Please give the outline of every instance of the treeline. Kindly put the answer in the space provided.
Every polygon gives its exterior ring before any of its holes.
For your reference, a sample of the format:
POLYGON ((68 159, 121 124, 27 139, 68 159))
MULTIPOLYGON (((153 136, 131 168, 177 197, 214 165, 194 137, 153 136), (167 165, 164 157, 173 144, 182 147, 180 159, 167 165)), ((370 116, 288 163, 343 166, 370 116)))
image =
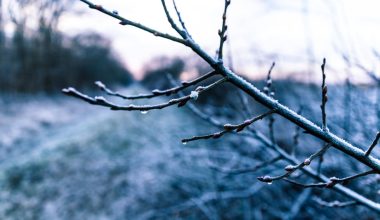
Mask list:
POLYGON ((58 31, 57 26, 62 15, 71 7, 73 2, 69 0, 18 0, 10 2, 8 6, 7 16, 7 20, 4 20, 4 8, 0 0, 0 91, 13 92, 58 92, 62 87, 73 86, 78 87, 91 86, 93 81, 100 80, 108 84, 128 84, 132 79, 131 74, 123 65, 111 50, 110 42, 103 37, 95 33, 90 33, 80 34, 73 37, 69 37, 58 31), (11 35, 5 36, 3 27, 5 23, 13 25, 13 30, 11 35))

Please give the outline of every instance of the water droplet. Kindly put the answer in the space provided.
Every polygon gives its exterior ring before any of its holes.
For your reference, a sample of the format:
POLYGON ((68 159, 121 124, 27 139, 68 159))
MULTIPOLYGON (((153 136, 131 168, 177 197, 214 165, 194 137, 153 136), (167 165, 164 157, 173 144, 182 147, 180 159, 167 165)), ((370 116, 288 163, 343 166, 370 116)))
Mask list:
POLYGON ((141 114, 147 114, 149 112, 147 111, 141 111, 141 114))
POLYGON ((188 143, 186 142, 182 142, 183 145, 186 145, 188 143))
POLYGON ((271 181, 266 183, 269 185, 273 184, 273 182, 271 181))

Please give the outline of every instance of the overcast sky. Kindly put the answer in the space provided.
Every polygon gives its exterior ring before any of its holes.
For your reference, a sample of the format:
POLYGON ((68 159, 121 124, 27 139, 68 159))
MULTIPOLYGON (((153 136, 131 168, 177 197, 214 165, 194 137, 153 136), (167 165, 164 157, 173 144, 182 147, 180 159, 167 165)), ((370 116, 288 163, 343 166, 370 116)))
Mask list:
MULTIPOLYGON (((340 54, 345 54, 354 61, 364 64, 367 68, 375 70, 377 65, 372 50, 380 50, 380 17, 379 13, 380 1, 374 0, 333 0, 233 0, 228 15, 228 35, 230 43, 231 51, 236 69, 243 71, 253 77, 262 76, 265 68, 269 67, 271 60, 276 61, 278 72, 291 72, 295 75, 305 75, 305 71, 312 69, 317 72, 322 58, 326 57, 334 79, 345 79, 347 71, 340 54), (316 65, 310 65, 310 59, 315 59, 316 65), (276 53, 278 56, 262 57, 276 53)), ((160 39, 131 27, 122 27, 114 20, 93 10, 88 9, 84 4, 79 3, 76 8, 85 10, 85 14, 65 16, 60 27, 62 31, 72 34, 84 31, 96 31, 110 38, 116 51, 131 70, 139 74, 144 64, 153 57, 161 55, 187 55, 192 54, 190 50, 174 43, 160 39)), ((214 54, 218 44, 217 30, 221 27, 221 17, 224 0, 177 0, 177 4, 192 35, 205 49, 214 54)), ((93 3, 100 4, 109 9, 114 9, 127 18, 165 32, 175 34, 170 28, 163 11, 159 0, 97 0, 93 3)), ((351 78, 366 81, 365 77, 356 73, 354 69, 351 78)), ((318 80, 319 74, 313 78, 318 80)))

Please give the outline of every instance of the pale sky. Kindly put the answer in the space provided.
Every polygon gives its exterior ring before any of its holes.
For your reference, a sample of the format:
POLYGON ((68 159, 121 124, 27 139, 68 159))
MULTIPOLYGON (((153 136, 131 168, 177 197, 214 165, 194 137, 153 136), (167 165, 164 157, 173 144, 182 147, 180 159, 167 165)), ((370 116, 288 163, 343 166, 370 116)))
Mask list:
MULTIPOLYGON (((325 56, 335 80, 346 79, 346 66, 341 58, 340 53, 344 53, 352 59, 365 65, 368 69, 375 70, 379 63, 373 55, 372 49, 380 50, 380 1, 374 0, 337 0, 333 1, 327 0, 233 0, 228 13, 228 36, 236 69, 244 72, 253 78, 265 74, 263 70, 269 67, 272 60, 277 61, 277 72, 292 72, 302 74, 310 68, 318 72, 320 63, 325 56), (263 60, 263 54, 278 54, 282 56, 268 58, 263 60), (308 59, 315 59, 318 63, 310 66, 308 59)), ((72 15, 64 17, 60 27, 62 31, 72 34, 84 31, 96 31, 111 39, 115 50, 130 69, 138 74, 145 63, 155 56, 164 55, 188 55, 193 52, 183 46, 169 41, 157 38, 144 32, 131 27, 123 27, 115 20, 88 8, 78 1, 77 9, 83 9, 85 13, 81 15, 72 15)), ((221 18, 224 0, 177 0, 177 4, 189 30, 193 36, 203 48, 213 54, 218 46, 218 38, 217 31, 221 25, 221 18)), ((118 11, 120 15, 132 20, 137 21, 161 31, 175 34, 168 23, 159 0, 94 0, 93 2, 109 9, 118 11)), ((368 80, 361 74, 357 74, 354 69, 351 78, 360 81, 368 80)), ((318 74, 313 79, 320 79, 318 74)))

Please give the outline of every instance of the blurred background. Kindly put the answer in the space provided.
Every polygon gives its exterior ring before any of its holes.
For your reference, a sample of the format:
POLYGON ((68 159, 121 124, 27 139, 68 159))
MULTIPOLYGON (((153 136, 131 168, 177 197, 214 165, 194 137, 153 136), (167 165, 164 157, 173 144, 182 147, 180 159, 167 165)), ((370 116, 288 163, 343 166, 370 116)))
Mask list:
MULTIPOLYGON (((60 89, 71 86, 90 95, 104 95, 94 84, 98 79, 114 90, 127 94, 149 93, 152 89, 165 89, 173 86, 166 74, 176 81, 192 79, 209 71, 210 67, 187 48, 127 26, 123 27, 115 20, 89 8, 78 0, 0 0, 0 219, 302 219, 311 217, 321 219, 362 217, 366 219, 375 219, 380 216, 359 205, 342 208, 328 208, 315 201, 347 201, 345 197, 332 191, 321 189, 305 190, 282 181, 267 185, 256 180, 257 176, 281 174, 287 163, 280 160, 273 164, 251 172, 234 175, 226 174, 225 170, 255 167, 271 156, 263 142, 233 134, 221 140, 200 141, 183 145, 180 139, 218 131, 187 108, 169 108, 144 114, 137 112, 115 112, 62 95, 60 89)), ((302 108, 302 114, 320 125, 320 85, 322 77, 320 67, 323 57, 327 59, 326 75, 329 88, 328 117, 330 130, 363 149, 370 144, 380 127, 380 76, 378 72, 380 55, 379 2, 374 0, 353 1, 299 0, 233 0, 228 12, 228 40, 225 46, 225 63, 260 89, 264 88, 267 73, 273 61, 277 63, 272 73, 275 98, 296 111, 302 108)), ((237 123, 263 112, 264 108, 229 84, 223 84, 192 103, 203 112, 224 123, 237 123)), ((215 54, 219 43, 217 31, 220 27, 224 4, 223 0, 195 1, 177 0, 177 4, 192 36, 209 54, 215 54)), ((123 1, 96 0, 96 3, 125 17, 162 31, 175 35, 167 21, 160 2, 147 0, 123 1)), ((364 167, 334 149, 325 154, 323 170, 326 175, 342 177, 363 171, 364 167)), ((293 151, 296 126, 275 115, 274 129, 276 142, 286 151, 293 151)), ((373 176, 349 183, 348 187, 375 201, 380 201, 379 177, 373 176)), ((294 155, 302 160, 324 144, 302 131, 294 155)), ((167 101, 168 97, 152 100, 130 101, 109 98, 121 104, 149 104, 167 101)), ((269 136, 268 120, 263 120, 252 127, 269 136)), ((306 182, 314 182, 300 173, 295 176, 306 182)), ((375 148, 374 155, 379 156, 379 151, 375 148)))

